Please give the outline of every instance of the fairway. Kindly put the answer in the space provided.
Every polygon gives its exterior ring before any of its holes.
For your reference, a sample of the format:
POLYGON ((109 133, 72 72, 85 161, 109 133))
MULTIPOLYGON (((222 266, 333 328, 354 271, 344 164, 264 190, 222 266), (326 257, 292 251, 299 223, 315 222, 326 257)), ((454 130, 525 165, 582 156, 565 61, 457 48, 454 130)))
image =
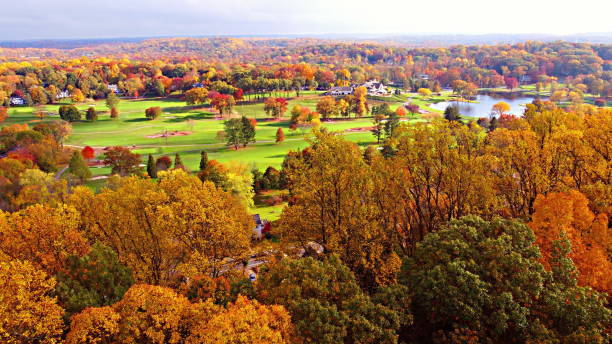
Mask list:
MULTIPOLYGON (((279 167, 288 151, 304 149, 308 144, 306 140, 312 134, 305 130, 290 131, 288 116, 291 108, 297 104, 314 110, 321 97, 320 92, 303 92, 299 98, 289 98, 288 110, 284 118, 279 120, 270 118, 264 111, 262 102, 239 103, 234 109, 234 116, 244 115, 257 120, 256 142, 247 147, 235 150, 217 138, 217 133, 223 130, 224 119, 207 106, 187 106, 184 101, 172 98, 122 99, 118 106, 120 114, 118 119, 112 119, 103 101, 95 101, 75 104, 82 111, 94 106, 98 113, 98 121, 92 122, 83 120, 72 123, 73 132, 64 144, 76 148, 88 146, 99 148, 114 146, 125 146, 142 155, 151 154, 155 157, 179 153, 186 167, 192 171, 197 170, 201 151, 206 150, 210 157, 223 163, 240 162, 262 170, 269 166, 279 167), (144 115, 145 108, 157 106, 162 108, 162 116, 155 120, 147 120, 144 115), (279 144, 275 143, 275 135, 278 128, 282 128, 285 134, 285 141, 279 144), (163 137, 163 133, 181 132, 187 135, 163 137)), ((322 127, 332 131, 344 132, 347 138, 363 146, 377 143, 367 128, 372 125, 372 119, 369 115, 359 118, 333 118, 322 122, 322 127)), ((27 123, 32 126, 41 121, 34 113, 35 109, 27 107, 16 107, 10 109, 8 118, 4 124, 27 123)), ((393 110, 409 99, 427 109, 426 104, 439 99, 421 99, 413 94, 411 99, 405 95, 389 97, 385 99, 393 110)), ((50 113, 42 121, 60 119, 57 114, 60 103, 43 107, 50 113)), ((93 175, 104 175, 110 172, 108 168, 92 168, 93 175)), ((405 120, 416 121, 420 120, 418 115, 409 115, 405 120)), ((374 104, 382 104, 379 98, 370 100, 374 104)))

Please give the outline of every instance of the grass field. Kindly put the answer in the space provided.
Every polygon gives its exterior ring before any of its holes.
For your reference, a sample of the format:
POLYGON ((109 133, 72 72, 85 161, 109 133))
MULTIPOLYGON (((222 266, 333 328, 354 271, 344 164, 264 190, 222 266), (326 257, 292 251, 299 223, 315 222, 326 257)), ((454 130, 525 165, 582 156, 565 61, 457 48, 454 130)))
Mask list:
MULTIPOLYGON (((237 161, 263 169, 269 166, 279 167, 288 151, 305 148, 308 144, 305 140, 310 134, 301 131, 291 132, 287 118, 281 121, 269 119, 263 108, 263 103, 248 103, 236 105, 234 113, 258 119, 256 143, 236 151, 216 139, 217 132, 223 131, 223 120, 209 109, 188 106, 182 101, 174 99, 124 99, 119 103, 120 119, 111 119, 103 101, 81 103, 76 106, 83 111, 92 105, 99 111, 98 120, 94 122, 80 121, 72 123, 73 133, 64 144, 77 148, 87 146, 98 147, 117 146, 126 146, 141 154, 151 154, 155 157, 179 153, 187 168, 194 170, 198 167, 201 149, 207 151, 210 158, 223 162, 237 161), (147 120, 144 116, 144 109, 157 105, 162 108, 163 114, 156 120, 147 120), (190 135, 152 138, 146 137, 166 132, 189 131, 190 135), (279 144, 275 144, 275 134, 279 127, 285 131, 285 141, 279 144)), ((372 120, 369 116, 355 119, 333 119, 323 122, 322 126, 333 131, 344 131, 348 129, 368 127, 372 125, 372 120)), ((25 123, 33 125, 41 120, 33 114, 33 108, 23 107, 9 109, 9 117, 4 124, 25 123)), ((318 93, 310 92, 289 100, 289 110, 296 104, 309 107, 314 110, 320 97, 318 93)), ((347 138, 363 146, 376 143, 369 131, 344 133, 347 138)), ((385 99, 393 109, 407 101, 409 96, 401 95, 385 99)), ((50 114, 44 120, 58 119, 58 108, 61 104, 45 106, 50 114)), ((109 174, 109 168, 91 168, 94 175, 109 174)), ((424 107, 425 101, 417 97, 412 101, 424 107)), ((418 116, 411 116, 410 120, 418 120, 418 116)), ((374 104, 380 100, 372 100, 374 104)))

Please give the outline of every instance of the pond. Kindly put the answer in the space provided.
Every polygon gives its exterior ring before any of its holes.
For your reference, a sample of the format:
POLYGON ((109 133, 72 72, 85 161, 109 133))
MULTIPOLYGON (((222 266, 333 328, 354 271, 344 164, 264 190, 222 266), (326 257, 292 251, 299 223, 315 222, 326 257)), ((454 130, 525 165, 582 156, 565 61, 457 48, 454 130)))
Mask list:
POLYGON ((453 101, 449 102, 439 102, 431 105, 428 107, 443 111, 450 105, 458 105, 461 114, 465 116, 480 118, 481 117, 488 117, 494 104, 503 101, 510 105, 510 109, 509 113, 519 116, 522 115, 525 108, 525 105, 532 102, 534 98, 521 95, 508 96, 510 95, 480 94, 478 94, 475 99, 476 103, 464 102, 457 102, 453 101))

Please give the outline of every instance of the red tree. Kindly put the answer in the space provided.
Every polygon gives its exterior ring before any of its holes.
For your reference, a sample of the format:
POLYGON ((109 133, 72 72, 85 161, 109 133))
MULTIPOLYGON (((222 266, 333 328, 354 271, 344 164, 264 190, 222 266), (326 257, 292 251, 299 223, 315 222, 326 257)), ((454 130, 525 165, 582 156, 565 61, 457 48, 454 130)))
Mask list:
POLYGON ((93 148, 89 146, 85 146, 81 151, 81 155, 82 155, 84 159, 89 160, 94 158, 94 153, 95 153, 93 148))

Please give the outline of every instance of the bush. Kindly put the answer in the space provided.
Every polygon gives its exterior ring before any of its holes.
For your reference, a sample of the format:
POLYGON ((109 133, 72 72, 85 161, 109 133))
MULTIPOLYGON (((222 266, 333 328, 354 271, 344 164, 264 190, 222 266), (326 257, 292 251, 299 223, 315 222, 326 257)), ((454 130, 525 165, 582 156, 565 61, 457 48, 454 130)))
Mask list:
POLYGON ((161 107, 157 106, 158 107, 152 107, 148 108, 145 110, 145 114, 147 119, 152 120, 157 119, 162 114, 162 110, 161 107))
POLYGON ((110 117, 113 118, 118 118, 119 116, 119 112, 116 107, 112 107, 114 108, 111 108, 110 113, 110 117))

